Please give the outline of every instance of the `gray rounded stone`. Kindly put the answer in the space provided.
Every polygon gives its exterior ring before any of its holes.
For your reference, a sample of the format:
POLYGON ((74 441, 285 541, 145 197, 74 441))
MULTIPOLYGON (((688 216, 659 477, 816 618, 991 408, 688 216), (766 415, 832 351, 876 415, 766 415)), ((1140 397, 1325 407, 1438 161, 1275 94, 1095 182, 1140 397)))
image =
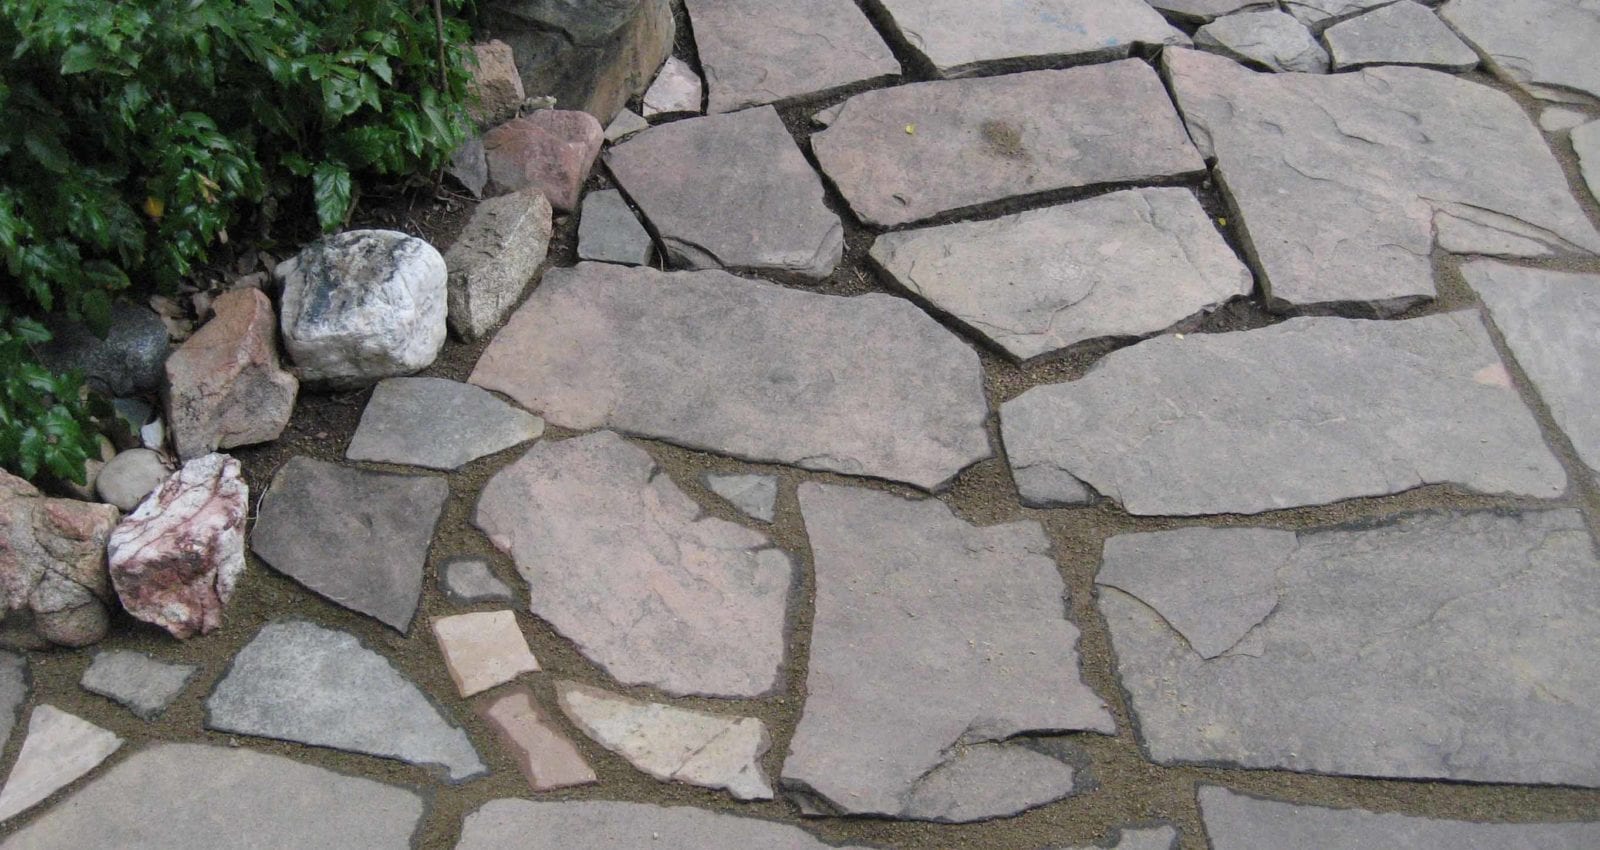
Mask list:
POLYGON ((493 574, 487 562, 478 558, 455 558, 445 563, 441 569, 440 583, 445 592, 458 601, 470 603, 514 600, 514 595, 510 587, 493 574))
POLYGON ((134 510, 145 498, 165 481, 171 473, 159 452, 144 448, 136 448, 120 453, 105 465, 95 482, 95 488, 101 499, 114 505, 125 512, 134 510))
POLYGON ((62 319, 49 322, 52 340, 38 348, 39 363, 56 372, 76 370, 83 374, 89 386, 112 396, 124 396, 160 388, 163 377, 163 366, 170 351, 169 335, 166 326, 154 312, 144 307, 117 301, 111 309, 111 325, 104 340, 82 323, 62 319))

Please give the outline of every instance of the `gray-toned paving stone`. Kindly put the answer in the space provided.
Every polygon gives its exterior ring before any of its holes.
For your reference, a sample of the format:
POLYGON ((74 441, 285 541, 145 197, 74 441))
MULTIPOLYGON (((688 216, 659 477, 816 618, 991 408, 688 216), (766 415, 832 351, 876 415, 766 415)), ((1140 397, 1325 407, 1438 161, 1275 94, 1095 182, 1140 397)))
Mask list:
POLYGON ((142 719, 153 720, 158 717, 187 684, 199 667, 195 665, 161 661, 131 650, 107 650, 98 652, 80 680, 80 685, 85 689, 120 703, 142 719))
POLYGON ((1590 117, 1586 113, 1558 106, 1551 106, 1542 110, 1539 119, 1539 126, 1547 132, 1554 133, 1569 131, 1589 121, 1590 117))
POLYGON ((1112 353, 1077 381, 1034 388, 1002 407, 1001 422, 1007 454, 1025 499, 1051 501, 1053 483, 1078 479, 1139 515, 1245 514, 1396 493, 1429 484, 1449 484, 1484 493, 1554 498, 1566 491, 1566 475, 1544 442, 1532 413, 1524 406, 1477 313, 1463 311, 1402 321, 1299 318, 1249 332, 1161 337, 1112 353))
MULTIPOLYGON (((712 850, 716 848, 761 848, 765 850, 832 850, 832 846, 793 826, 688 807, 663 807, 641 803, 602 801, 537 802, 520 799, 492 800, 465 818, 461 839, 454 850, 503 850, 512 846, 522 850, 568 850, 579 846, 591 850, 635 850, 646 847, 656 850, 712 850)), ((847 847, 838 850, 865 850, 847 847)))
POLYGON ((27 700, 30 691, 26 657, 16 653, 0 651, 0 751, 4 750, 14 729, 21 708, 27 700))
POLYGON ((421 590, 422 574, 429 543, 449 492, 448 482, 440 477, 399 475, 362 470, 297 456, 281 467, 260 503, 258 519, 250 537, 251 549, 271 566, 333 602, 375 618, 403 633, 408 630, 421 590))
POLYGON ((0 822, 8 820, 40 803, 52 794, 91 771, 123 745, 123 739, 100 727, 48 704, 42 704, 33 709, 22 747, 0 793, 0 822))
MULTIPOLYGON (((1018 196, 1111 183, 1168 181, 1201 172, 1204 165, 1188 139, 1157 74, 1142 61, 1130 60, 1063 70, 1046 70, 978 79, 919 83, 863 93, 848 100, 830 127, 811 138, 821 168, 864 222, 877 226, 901 225, 1018 196)), ((966 25, 976 16, 969 10, 953 18, 966 25)))
POLYGON ((1556 423, 1571 440, 1580 459, 1593 470, 1600 471, 1600 396, 1595 395, 1600 379, 1600 275, 1567 273, 1516 267, 1490 261, 1476 261, 1462 266, 1463 276, 1482 298, 1517 362, 1532 381, 1556 423))
POLYGON ((1169 825, 1145 828, 1123 828, 1116 831, 1115 843, 1071 848, 1061 848, 1061 850, 1102 850, 1107 847, 1111 850, 1175 850, 1178 845, 1179 832, 1169 825))
POLYGON ((630 136, 644 130, 649 129, 650 124, 641 116, 629 109, 623 109, 605 130, 605 140, 615 144, 630 136))
POLYGON ((1600 8, 1591 0, 1451 0, 1442 7, 1440 14, 1458 33, 1488 56, 1489 69, 1534 95, 1548 100, 1576 102, 1600 97, 1600 63, 1594 62, 1594 46, 1600 43, 1600 8))
POLYGON ((1160 764, 1201 763, 1337 774, 1482 782, 1600 786, 1600 766, 1578 754, 1600 734, 1600 670, 1585 662, 1600 634, 1600 561, 1581 514, 1573 509, 1519 513, 1427 513, 1372 526, 1300 532, 1229 529, 1193 552, 1193 530, 1150 533, 1128 545, 1107 545, 1104 559, 1118 586, 1101 584, 1098 603, 1109 627, 1119 675, 1150 757, 1160 764), (1149 599, 1138 594, 1159 578, 1127 582, 1128 558, 1157 551, 1171 581, 1193 584, 1211 576, 1237 595, 1211 604, 1168 591, 1149 599), (1208 660, 1168 624, 1167 613, 1190 623, 1205 610, 1225 613, 1234 629, 1217 643, 1234 642, 1222 655, 1208 660), (1213 577, 1214 559, 1269 559, 1248 569, 1231 568, 1213 577), (1229 553, 1225 538, 1248 534, 1280 537, 1267 547, 1243 537, 1240 550, 1229 553), (1277 596, 1276 606, 1259 615, 1262 592, 1277 596))
POLYGON ((1333 809, 1250 797, 1216 786, 1202 786, 1198 793, 1202 816, 1213 850, 1280 850, 1295 847, 1315 847, 1319 850, 1370 850, 1381 846, 1413 850, 1587 850, 1600 845, 1600 822, 1550 823, 1485 823, 1424 818, 1393 813, 1376 813, 1359 809, 1333 809))
POLYGON ((1133 45, 1187 44, 1187 38, 1141 0, 880 0, 901 36, 944 77, 958 77, 1006 67, 1008 63, 1040 57, 1071 58, 1083 61, 1127 58, 1133 45))
POLYGON ((266 625, 240 652, 207 701, 207 729, 271 738, 395 759, 413 764, 441 766, 457 783, 487 772, 463 730, 446 719, 424 693, 405 677, 384 657, 362 645, 353 635, 306 622, 282 621, 266 625))
POLYGON ((649 265, 654 247, 651 237, 618 191, 613 190, 591 192, 583 201, 580 219, 578 253, 579 259, 632 265, 649 265))
POLYGON ((1600 237, 1572 196, 1567 180, 1545 141, 1511 97, 1488 86, 1423 69, 1386 67, 1335 75, 1257 74, 1219 57, 1189 50, 1168 50, 1162 55, 1179 104, 1199 145, 1219 160, 1215 173, 1241 220, 1238 224, 1273 305, 1355 303, 1381 313, 1395 312, 1435 295, 1431 254, 1437 229, 1440 246, 1457 253, 1581 254, 1600 250, 1600 237))
POLYGON ((1257 65, 1274 72, 1326 73, 1329 67, 1328 54, 1305 26, 1292 16, 1277 10, 1239 12, 1219 18, 1201 28, 1193 37, 1196 48, 1221 55, 1240 62, 1257 65))
POLYGON ((778 484, 777 476, 752 474, 707 474, 704 479, 708 488, 747 515, 765 522, 773 522, 778 484))
POLYGON ((709 90, 709 112, 720 113, 802 97, 900 74, 901 67, 859 7, 850 0, 790 0, 780 5, 757 0, 689 0, 686 4, 693 25, 696 46, 709 90))
POLYGON ((910 501, 879 491, 803 483, 798 495, 815 560, 816 596, 805 707, 783 769, 783 782, 819 811, 959 821, 1007 815, 1067 795, 1073 788, 1071 767, 1057 755, 1013 739, 1027 733, 1069 730, 1114 731, 1114 722, 1100 698, 1078 678, 1077 629, 1065 619, 1065 590, 1042 528, 1032 521, 980 528, 958 519, 941 501, 910 501))
POLYGON ((889 295, 827 296, 733 277, 721 272, 667 273, 602 264, 553 271, 485 351, 470 381, 503 392, 558 426, 579 430, 606 427, 751 460, 792 464, 811 469, 885 478, 933 490, 991 452, 984 426, 987 414, 978 354, 912 304, 889 295))
POLYGON ((218 848, 291 848, 338 847, 350 850, 392 850, 409 846, 423 813, 424 801, 415 791, 350 776, 247 749, 160 743, 137 752, 0 844, 8 850, 79 850, 114 847, 120 850, 214 850, 218 848))
POLYGON ((1479 63, 1479 56, 1429 9, 1419 3, 1402 1, 1393 3, 1330 27, 1324 35, 1335 70, 1351 70, 1372 65, 1412 65, 1459 72, 1473 70, 1479 63))
POLYGON ((510 601, 515 598, 512 589, 492 573, 487 561, 480 558, 454 558, 444 564, 440 571, 440 584, 442 589, 455 600, 470 603, 498 601, 510 601))
POLYGON ((1208 23, 1217 18, 1237 12, 1248 10, 1257 10, 1276 6, 1275 0, 1145 0, 1149 5, 1173 19, 1200 24, 1208 23))
POLYGON ((347 459, 409 465, 444 470, 455 470, 469 462, 539 437, 543 432, 543 421, 498 399, 490 393, 472 385, 431 377, 390 378, 380 383, 373 392, 346 453, 347 459))
POLYGON ((1386 5, 1397 0, 1285 0, 1282 4, 1285 10, 1316 32, 1320 32, 1329 26, 1372 9, 1386 5))
POLYGON ((1570 141, 1580 161, 1581 172, 1590 193, 1600 203, 1600 120, 1579 126, 1570 132, 1570 141))
POLYGON ((1085 340, 1108 336, 1138 336, 1162 330, 1183 319, 1251 292, 1253 277, 1233 253, 1188 188, 1154 188, 1117 192, 1069 205, 1031 211, 999 219, 884 234, 872 247, 871 256, 898 284, 1003 348, 1016 359, 1030 359, 1085 340))
POLYGON ((673 265, 692 269, 721 268, 792 273, 817 280, 829 276, 842 257, 843 229, 838 217, 825 206, 823 186, 771 106, 680 121, 647 130, 608 151, 605 161, 616 179, 652 225, 673 265))

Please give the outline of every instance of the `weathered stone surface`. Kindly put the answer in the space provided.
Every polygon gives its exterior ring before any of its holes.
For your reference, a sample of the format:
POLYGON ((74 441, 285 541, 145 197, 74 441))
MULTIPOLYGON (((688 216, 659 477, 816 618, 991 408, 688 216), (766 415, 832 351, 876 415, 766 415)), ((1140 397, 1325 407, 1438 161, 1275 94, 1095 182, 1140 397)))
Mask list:
POLYGON ((580 217, 578 254, 580 259, 631 265, 649 265, 654 247, 651 237, 617 190, 605 190, 592 193, 584 199, 580 217))
POLYGON ((1050 490, 1028 488, 1071 476, 1121 503, 1128 512, 1145 516, 1250 513, 1396 493, 1429 484, 1450 484, 1479 492, 1552 498, 1565 492, 1566 477, 1513 386, 1477 314, 1465 311, 1394 322, 1299 317, 1267 328, 1235 333, 1162 337, 1111 353, 1078 381, 1035 388, 1003 406, 1000 419, 1008 457, 1025 498, 1049 500, 1050 490))
POLYGON ((1202 27, 1194 36, 1194 47, 1276 72, 1326 73, 1329 68, 1328 54, 1306 27, 1292 16, 1277 10, 1243 12, 1222 17, 1202 27))
POLYGON ((442 766, 456 783, 486 772, 464 731, 446 719, 418 687, 403 677, 387 659, 362 645, 353 635, 300 621, 282 621, 268 624, 241 650, 206 702, 208 729, 323 746, 418 764, 442 766))
POLYGON ((507 404, 490 393, 475 386, 439 378, 413 377, 387 379, 379 384, 370 398, 345 456, 350 460, 394 463, 454 471, 469 462, 539 437, 543 432, 543 421, 507 404))
POLYGON ((705 515, 643 451, 608 431, 562 441, 541 443, 489 481, 480 498, 474 520, 500 549, 510 552, 530 588, 530 610, 575 643, 578 649, 623 684, 647 684, 671 693, 753 698, 775 689, 783 660, 786 599, 794 577, 794 564, 761 533, 705 515))
POLYGON ((345 388, 367 385, 381 378, 412 373, 434 362, 446 336, 446 266, 440 254, 427 242, 395 231, 356 229, 317 241, 277 267, 275 275, 283 287, 281 326, 285 347, 307 383, 345 388))
POLYGON ((808 795, 819 808, 852 814, 962 821, 1012 814, 1071 793, 1073 769, 1056 755, 1012 739, 1029 733, 1071 730, 1114 731, 1114 721, 1099 697, 1079 679, 1078 630, 1065 619, 1065 591, 1042 528, 1032 521, 979 529, 957 518, 938 500, 912 501, 872 490, 802 483, 798 495, 815 560, 816 592, 806 703, 783 769, 784 786, 808 795))
POLYGON ((697 50, 709 90, 708 112, 728 112, 769 103, 779 103, 900 74, 901 67, 859 7, 849 0, 793 0, 777 5, 756 0, 688 0, 687 7, 693 26, 697 50))
POLYGON ((634 134, 650 128, 649 123, 641 116, 628 109, 623 109, 606 128, 604 136, 607 142, 617 143, 634 134))
POLYGON ((158 388, 162 379, 162 367, 169 354, 170 344, 166 327, 155 313, 145 307, 117 301, 111 309, 111 323, 104 340, 82 323, 60 318, 51 319, 47 324, 52 334, 52 340, 38 347, 36 353, 40 363, 56 372, 76 370, 83 374, 87 385, 109 395, 124 396, 158 388))
POLYGON ((459 336, 474 340, 494 328, 518 301, 546 258, 553 227, 551 205, 540 191, 531 188, 483 201, 443 258, 447 268, 447 298, 449 327, 459 336))
POLYGON ((513 754, 523 775, 536 792, 595 783, 599 780, 588 764, 570 741, 544 717, 531 693, 526 688, 517 688, 498 697, 480 709, 480 714, 496 729, 505 745, 513 754))
POLYGON ((1593 61, 1594 45, 1600 42, 1600 11, 1591 0, 1452 0, 1442 7, 1440 14, 1458 32, 1487 56, 1490 70, 1534 95, 1549 100, 1578 102, 1600 98, 1600 64, 1593 61))
POLYGON ((811 469, 885 478, 933 490, 991 452, 984 426, 988 411, 977 354, 908 301, 877 293, 848 298, 820 295, 738 278, 719 272, 665 273, 600 264, 554 271, 486 350, 470 382, 505 393, 558 426, 580 430, 607 427, 756 461, 787 463, 811 469))
POLYGON ((0 651, 0 750, 4 750, 17 721, 20 709, 27 700, 30 690, 28 680, 27 662, 25 656, 14 653, 0 651))
POLYGON ((114 847, 123 850, 213 850, 220 847, 337 847, 349 850, 388 850, 409 846, 423 812, 423 799, 413 791, 339 773, 251 750, 184 744, 156 744, 137 752, 0 844, 8 850, 77 850, 114 847), (226 805, 219 804, 218 793, 226 793, 226 805))
POLYGON ((0 470, 0 591, 3 595, 4 630, 0 632, 0 642, 26 648, 41 648, 53 644, 77 647, 93 643, 103 638, 109 625, 106 604, 113 596, 106 565, 106 543, 120 516, 115 506, 44 497, 29 483, 0 470))
POLYGON ((872 247, 871 256, 898 284, 996 344, 1019 361, 1052 352, 1079 342, 1104 336, 1137 336, 1152 333, 1252 291, 1253 277, 1233 253, 1188 188, 1153 188, 1117 192, 1072 204, 1031 211, 999 219, 884 234, 872 247))
POLYGON ((225 292, 213 301, 215 316, 166 360, 165 404, 179 458, 189 460, 225 448, 275 441, 291 418, 299 386, 298 380, 280 367, 275 335, 276 318, 269 300, 259 289, 249 288, 225 292))
POLYGON ((444 478, 387 474, 350 468, 297 456, 281 467, 260 503, 259 515, 251 537, 251 548, 270 565, 333 602, 375 618, 403 633, 407 631, 419 598, 426 551, 450 488, 444 478))
POLYGON ((704 94, 702 81, 689 64, 676 57, 669 57, 644 95, 642 104, 643 116, 647 119, 701 113, 704 94))
POLYGON ((1285 0, 1282 4, 1285 10, 1314 31, 1319 33, 1329 26, 1377 7, 1386 5, 1396 0, 1285 0))
POLYGON ((526 92, 556 96, 560 108, 585 110, 607 124, 631 97, 643 91, 672 48, 676 29, 670 0, 587 0, 578 4, 567 0, 489 0, 480 7, 488 31, 513 45, 526 92))
MULTIPOLYGON (((971 80, 926 82, 863 93, 848 100, 830 127, 811 139, 820 166, 860 218, 871 226, 896 226, 1013 197, 1102 184, 1169 180, 1201 172, 1204 166, 1190 142, 1159 79, 1147 64, 1134 60, 1061 70, 1047 70, 971 80)), ((976 16, 968 10, 952 19, 965 24, 976 16)))
MULTIPOLYGON (((465 818, 462 837, 454 850, 503 850, 511 846, 523 850, 566 850, 577 846, 592 850, 636 850, 642 846, 662 850, 711 850, 715 848, 761 848, 765 850, 832 850, 832 846, 793 826, 688 807, 663 807, 641 803, 600 801, 537 802, 520 799, 502 799, 489 802, 465 818)), ((838 850, 865 850, 857 847, 838 850)))
POLYGON ((704 479, 707 487, 747 515, 769 523, 773 521, 777 494, 778 481, 775 476, 752 474, 707 474, 704 479))
POLYGON ((136 618, 160 626, 179 639, 212 632, 221 626, 223 612, 245 567, 244 550, 245 527, 250 508, 249 493, 238 461, 225 455, 211 454, 189 461, 114 529, 108 541, 108 559, 111 581, 124 608, 136 618))
POLYGON ((57 791, 95 768, 122 745, 123 740, 111 732, 47 704, 41 704, 33 710, 23 745, 0 793, 0 821, 5 821, 33 807, 57 791))
POLYGON ((1115 831, 1116 836, 1114 845, 1099 844, 1092 846, 1082 846, 1074 848, 1060 848, 1060 850, 1097 850, 1109 846, 1110 850, 1175 850, 1178 846, 1179 832, 1169 825, 1137 829, 1124 827, 1115 831))
POLYGON ((515 61, 513 47, 495 38, 489 42, 472 45, 477 65, 473 67, 469 93, 477 99, 467 107, 471 117, 481 125, 489 125, 514 117, 526 98, 524 86, 515 61))
POLYGON ((484 144, 492 195, 514 192, 530 187, 540 191, 554 210, 570 211, 576 208, 584 184, 604 141, 603 126, 588 112, 545 109, 513 120, 485 133, 484 144))
POLYGON ((1557 133, 1569 131, 1589 121, 1589 116, 1583 112, 1558 106, 1551 106, 1543 109, 1539 117, 1539 126, 1548 133, 1557 133))
POLYGON ((1570 140, 1580 161, 1581 172, 1590 193, 1600 203, 1600 121, 1594 121, 1571 130, 1570 140))
POLYGON ((766 727, 758 718, 715 715, 661 704, 641 702, 573 682, 561 682, 557 689, 561 709, 581 731, 643 772, 663 781, 673 781, 725 791, 739 800, 769 800, 774 792, 758 760, 771 746, 766 727))
POLYGON ((159 452, 140 447, 121 452, 104 466, 95 477, 94 487, 101 500, 116 506, 123 511, 132 511, 153 491, 162 484, 171 473, 159 452))
POLYGON ((1600 472, 1600 401, 1594 390, 1600 383, 1600 291, 1600 275, 1567 273, 1516 267, 1490 261, 1476 261, 1463 265, 1462 273, 1469 285, 1478 292, 1515 358, 1534 385, 1558 426, 1571 440, 1579 458, 1593 470, 1600 472))
POLYGON ((441 569, 441 586, 450 596, 459 601, 472 603, 495 601, 510 601, 515 599, 511 589, 491 572, 488 562, 479 558, 455 558, 445 563, 441 569))
POLYGON ((1198 24, 1208 23, 1214 19, 1240 11, 1261 9, 1276 6, 1275 0, 1145 0, 1148 4, 1172 19, 1198 24))
POLYGON ((1418 514, 1375 526, 1314 531, 1218 530, 1203 552, 1189 555, 1192 531, 1155 532, 1127 547, 1107 546, 1106 559, 1115 576, 1128 556, 1157 551, 1169 581, 1194 584, 1213 574, 1237 599, 1215 599, 1210 614, 1223 613, 1234 629, 1214 642, 1231 647, 1208 661, 1162 616, 1173 611, 1183 623, 1200 615, 1200 601, 1171 592, 1151 599, 1136 595, 1158 579, 1100 587, 1099 604, 1108 624, 1119 674, 1150 757, 1158 763, 1212 763, 1336 774, 1512 783, 1600 786, 1600 765, 1571 757, 1600 732, 1600 671, 1584 662, 1600 633, 1600 564, 1580 513, 1572 510, 1418 514), (1213 559, 1267 559, 1215 575, 1213 559), (1228 552, 1227 537, 1275 535, 1267 546, 1245 538, 1237 551, 1228 552), (1262 593, 1277 597, 1269 613, 1259 614, 1262 593))
POLYGON ((1409 850, 1501 850, 1512 847, 1545 850, 1584 850, 1600 845, 1600 822, 1498 824, 1434 819, 1354 809, 1332 809, 1249 797, 1217 786, 1201 786, 1198 795, 1203 822, 1214 850, 1279 850, 1294 847, 1315 847, 1321 850, 1366 850, 1377 847, 1403 847, 1409 850))
POLYGON ((199 668, 195 665, 160 661, 141 653, 129 650, 112 650, 98 652, 80 680, 81 687, 122 704, 144 720, 155 720, 181 691, 199 668))
POLYGON ((520 674, 540 670, 538 662, 530 650, 512 611, 504 610, 455 615, 434 619, 432 627, 447 669, 462 697, 471 696, 510 681, 520 674))
POLYGON ((730 114, 691 119, 653 128, 607 151, 606 162, 616 179, 654 227, 673 266, 695 269, 718 268, 787 272, 818 280, 829 276, 842 257, 843 232, 839 217, 825 207, 823 186, 771 106, 730 114))
POLYGON ((486 154, 481 136, 476 136, 467 140, 452 154, 450 162, 446 167, 446 172, 456 179, 473 197, 482 197, 489 180, 486 154))
POLYGON ((1127 58, 1133 45, 1187 44, 1187 38, 1141 0, 917 0, 880 0, 902 37, 944 77, 958 77, 1006 67, 1008 63, 1039 57, 1072 58, 1083 61, 1127 58))
POLYGON ((1431 254, 1436 229, 1441 247, 1457 252, 1489 251, 1531 255, 1600 251, 1600 238, 1572 197, 1565 175, 1525 113, 1510 97, 1487 86, 1422 69, 1385 67, 1338 75, 1259 75, 1221 58, 1193 51, 1167 50, 1162 56, 1179 104, 1199 145, 1219 161, 1215 173, 1239 218, 1242 235, 1273 305, 1357 303, 1382 314, 1397 311, 1435 295, 1431 254))
POLYGON ((1330 27, 1324 35, 1335 70, 1351 70, 1373 65, 1413 65, 1463 73, 1476 68, 1479 62, 1478 54, 1464 42, 1429 9, 1415 2, 1396 2, 1330 27))

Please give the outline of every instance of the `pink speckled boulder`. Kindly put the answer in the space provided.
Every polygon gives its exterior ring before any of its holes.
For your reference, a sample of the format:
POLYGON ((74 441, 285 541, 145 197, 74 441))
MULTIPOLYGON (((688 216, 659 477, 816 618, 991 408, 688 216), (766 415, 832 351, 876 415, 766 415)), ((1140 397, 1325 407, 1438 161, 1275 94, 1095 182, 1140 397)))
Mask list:
POLYGON ((111 597, 106 571, 105 543, 120 514, 114 506, 45 497, 25 480, 0 472, 0 618, 5 621, 0 633, 0 643, 27 648, 42 648, 54 644, 76 647, 93 643, 104 637, 109 623, 105 604, 111 597))

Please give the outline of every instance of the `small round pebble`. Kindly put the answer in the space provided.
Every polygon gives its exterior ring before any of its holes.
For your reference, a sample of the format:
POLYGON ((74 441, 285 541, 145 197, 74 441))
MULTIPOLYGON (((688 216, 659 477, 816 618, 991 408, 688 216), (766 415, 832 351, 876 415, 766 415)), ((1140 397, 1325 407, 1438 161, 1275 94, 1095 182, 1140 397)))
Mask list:
POLYGON ((138 448, 120 453, 107 463, 96 480, 95 485, 101 499, 126 512, 134 509, 169 476, 170 471, 163 462, 160 454, 150 449, 138 448))

